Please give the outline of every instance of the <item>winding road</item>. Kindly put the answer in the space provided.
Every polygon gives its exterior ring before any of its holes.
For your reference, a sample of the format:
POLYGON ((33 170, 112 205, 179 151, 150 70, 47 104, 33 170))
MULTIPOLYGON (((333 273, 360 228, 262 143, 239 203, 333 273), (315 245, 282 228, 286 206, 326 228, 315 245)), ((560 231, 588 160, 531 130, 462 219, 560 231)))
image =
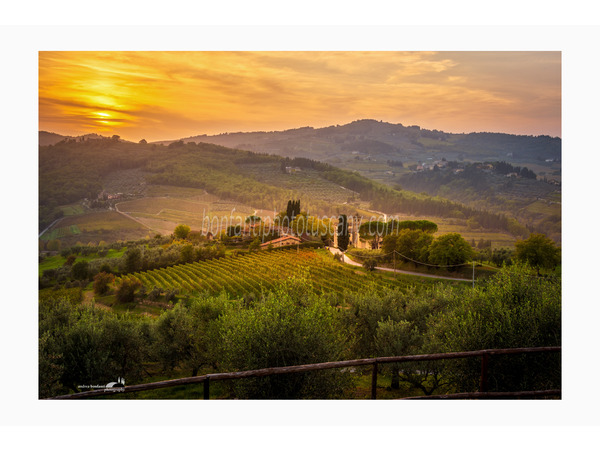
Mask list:
POLYGON ((63 220, 64 217, 60 217, 62 218, 57 219, 49 225, 40 233, 38 238, 41 238, 44 233, 45 233, 56 224, 62 220, 63 220))
MULTIPOLYGON (((448 280, 455 281, 459 281, 472 282, 472 279, 457 278, 447 277, 435 275, 427 274, 423 274, 418 272, 414 272, 403 270, 384 267, 376 267, 377 270, 392 272, 408 275, 430 278, 448 280)), ((337 248, 327 247, 329 251, 333 254, 342 254, 342 262, 354 266, 362 267, 363 265, 353 260, 347 255, 337 248)))

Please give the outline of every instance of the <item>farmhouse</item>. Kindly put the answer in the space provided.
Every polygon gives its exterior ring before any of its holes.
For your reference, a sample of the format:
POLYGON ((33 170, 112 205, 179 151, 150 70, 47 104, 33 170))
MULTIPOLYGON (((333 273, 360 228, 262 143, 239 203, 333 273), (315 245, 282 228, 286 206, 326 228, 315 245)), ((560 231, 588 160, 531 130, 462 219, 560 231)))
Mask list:
POLYGON ((284 236, 261 244, 261 249, 266 249, 270 244, 274 247, 279 247, 289 245, 294 245, 298 244, 302 242, 298 237, 292 236, 284 236))

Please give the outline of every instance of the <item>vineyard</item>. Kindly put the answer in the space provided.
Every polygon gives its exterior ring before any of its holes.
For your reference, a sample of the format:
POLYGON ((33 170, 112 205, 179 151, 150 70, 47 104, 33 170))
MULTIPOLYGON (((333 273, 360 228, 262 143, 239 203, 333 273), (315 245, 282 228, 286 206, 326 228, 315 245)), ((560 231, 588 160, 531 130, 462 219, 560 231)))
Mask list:
POLYGON ((294 277, 307 277, 315 289, 325 292, 342 294, 345 290, 356 291, 364 287, 365 282, 372 282, 378 285, 394 283, 394 281, 380 278, 367 278, 356 274, 354 270, 329 259, 325 259, 313 250, 286 250, 266 252, 258 252, 201 262, 182 264, 170 267, 140 272, 129 275, 138 279, 148 290, 156 287, 166 290, 178 289, 182 293, 201 292, 205 291, 216 294, 224 290, 230 295, 259 294, 264 290, 272 289, 282 280, 294 277))
POLYGON ((47 240, 60 239, 66 237, 70 235, 77 235, 81 233, 81 232, 77 225, 72 225, 56 228, 46 233, 40 238, 43 240, 47 240))

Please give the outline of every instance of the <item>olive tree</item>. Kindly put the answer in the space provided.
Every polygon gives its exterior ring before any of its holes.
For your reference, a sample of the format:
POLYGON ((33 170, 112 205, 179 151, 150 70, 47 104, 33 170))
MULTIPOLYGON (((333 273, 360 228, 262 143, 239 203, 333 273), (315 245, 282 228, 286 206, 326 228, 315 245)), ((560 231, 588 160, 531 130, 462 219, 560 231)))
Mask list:
POLYGON ((561 259, 560 254, 560 249, 555 245, 553 241, 542 234, 533 233, 527 239, 518 241, 515 244, 516 251, 515 256, 518 260, 527 263, 537 269, 538 276, 540 268, 552 269, 559 264, 561 259))
MULTIPOLYGON (((306 280, 288 281, 249 308, 232 310, 221 319, 221 350, 223 370, 235 371, 335 361, 343 359, 347 335, 338 322, 339 312, 327 303, 325 299, 315 294, 306 280)), ((237 381, 231 388, 235 397, 245 398, 282 399, 311 398, 331 398, 341 395, 346 384, 347 374, 334 369, 333 371, 313 371, 295 374, 277 375, 237 381)))

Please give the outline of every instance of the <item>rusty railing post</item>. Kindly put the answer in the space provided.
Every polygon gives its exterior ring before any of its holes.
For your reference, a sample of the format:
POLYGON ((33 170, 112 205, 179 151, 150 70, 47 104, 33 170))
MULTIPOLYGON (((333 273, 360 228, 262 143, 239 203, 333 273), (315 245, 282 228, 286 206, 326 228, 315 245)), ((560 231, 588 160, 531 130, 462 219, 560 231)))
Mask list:
POLYGON ((210 380, 209 382, 210 378, 208 377, 204 380, 203 384, 203 388, 204 400, 209 400, 210 396, 209 386, 210 380))
POLYGON ((376 360, 373 364, 372 375, 371 397, 371 399, 376 399, 377 393, 377 375, 378 365, 376 360))
POLYGON ((488 390, 488 363, 489 355, 486 353, 482 355, 481 364, 480 390, 480 392, 487 392, 488 390))

